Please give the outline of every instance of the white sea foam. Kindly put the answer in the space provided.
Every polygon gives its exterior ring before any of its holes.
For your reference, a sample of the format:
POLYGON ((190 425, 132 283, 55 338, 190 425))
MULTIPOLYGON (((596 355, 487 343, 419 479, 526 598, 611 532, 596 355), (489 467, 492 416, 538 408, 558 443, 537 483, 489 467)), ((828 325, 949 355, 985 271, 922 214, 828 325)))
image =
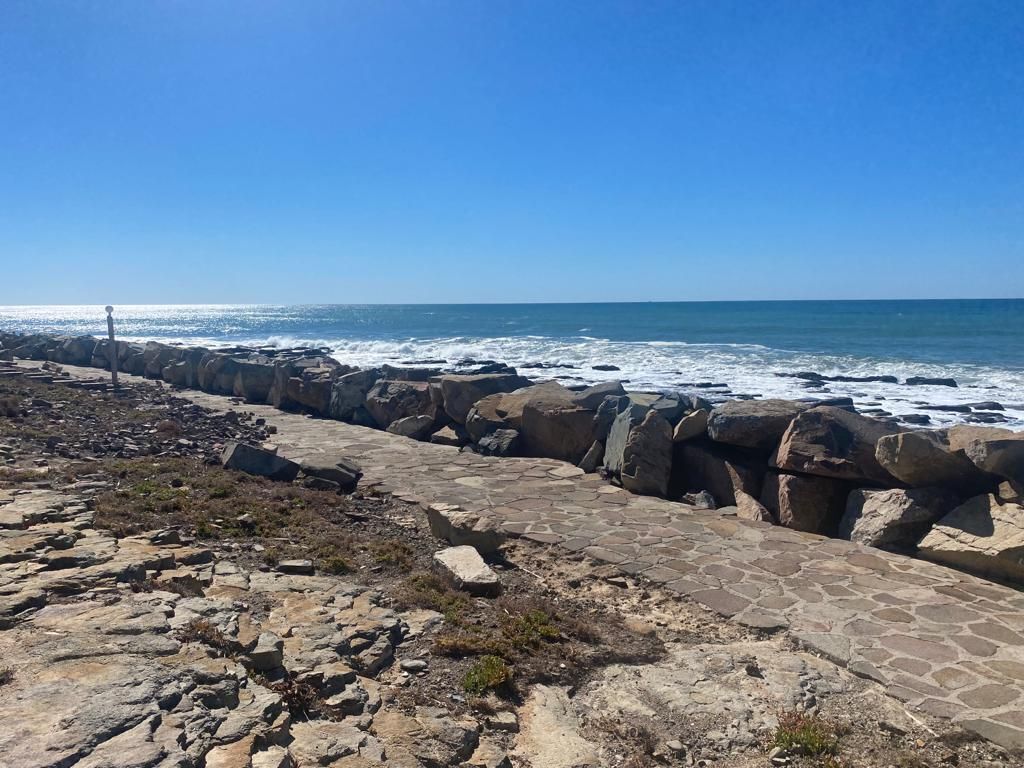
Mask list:
MULTIPOLYGON (((926 413, 935 425, 960 423, 966 414, 921 409, 922 405, 958 405, 988 401, 1002 403, 1008 427, 1024 428, 1024 372, 969 365, 936 365, 924 363, 870 360, 851 356, 824 355, 778 350, 751 344, 691 344, 683 342, 628 342, 582 337, 559 339, 535 336, 477 337, 389 340, 374 339, 344 340, 276 335, 230 342, 255 345, 328 347, 338 361, 363 367, 382 364, 409 365, 422 360, 446 360, 450 365, 466 359, 503 361, 520 368, 531 363, 545 363, 545 369, 523 368, 523 372, 539 378, 557 378, 568 384, 627 379, 629 389, 666 391, 680 389, 714 397, 723 389, 694 387, 700 383, 726 384, 730 393, 783 398, 851 396, 860 409, 879 408, 895 415, 926 413), (807 389, 801 380, 775 374, 813 371, 823 375, 868 376, 891 375, 902 381, 913 376, 956 378, 960 387, 920 386, 874 382, 827 382, 823 390, 807 389), (619 371, 597 371, 592 365, 616 365, 619 371)), ((183 342, 222 346, 225 342, 211 339, 179 338, 183 342)))

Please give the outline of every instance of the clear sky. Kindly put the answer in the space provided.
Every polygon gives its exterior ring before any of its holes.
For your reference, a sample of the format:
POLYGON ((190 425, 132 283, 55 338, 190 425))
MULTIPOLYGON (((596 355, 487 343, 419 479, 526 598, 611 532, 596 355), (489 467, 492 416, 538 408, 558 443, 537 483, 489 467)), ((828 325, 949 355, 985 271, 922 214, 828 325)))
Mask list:
POLYGON ((785 1, 631 2, 530 0, 420 1, 267 0, 2 0, 0 12, 0 303, 329 302, 429 302, 952 297, 1024 297, 1024 2, 785 1))

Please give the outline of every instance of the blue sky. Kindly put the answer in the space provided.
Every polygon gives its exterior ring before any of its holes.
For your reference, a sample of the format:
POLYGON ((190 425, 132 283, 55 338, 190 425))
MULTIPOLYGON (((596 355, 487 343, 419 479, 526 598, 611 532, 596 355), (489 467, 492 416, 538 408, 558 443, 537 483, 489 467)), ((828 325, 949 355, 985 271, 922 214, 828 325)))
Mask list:
POLYGON ((799 2, 616 2, 270 1, 3 0, 0 11, 0 303, 431 302, 966 297, 1024 297, 1024 2, 799 2))

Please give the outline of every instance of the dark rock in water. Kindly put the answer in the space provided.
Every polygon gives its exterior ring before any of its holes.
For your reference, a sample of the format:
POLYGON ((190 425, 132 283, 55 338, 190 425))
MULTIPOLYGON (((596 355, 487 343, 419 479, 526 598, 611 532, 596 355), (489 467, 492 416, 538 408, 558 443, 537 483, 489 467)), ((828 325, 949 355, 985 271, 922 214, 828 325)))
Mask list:
POLYGON ((573 364, 561 363, 535 362, 529 362, 518 366, 523 369, 554 369, 558 368, 571 369, 575 369, 579 367, 573 364))
POLYGON ((914 386, 919 385, 928 385, 954 387, 959 387, 955 379, 949 378, 917 377, 910 377, 906 379, 905 384, 914 386))
POLYGON ((985 401, 983 402, 969 403, 965 404, 974 409, 984 411, 1001 411, 1005 410, 1003 405, 994 401, 985 401))
POLYGON ((617 371, 621 370, 618 366, 607 364, 601 364, 597 365, 591 365, 592 370, 603 371, 617 371))
POLYGON ((225 468, 236 470, 255 475, 263 476, 273 480, 288 482, 293 481, 298 474, 300 468, 299 464, 279 456, 274 452, 258 447, 238 442, 229 442, 222 453, 221 462, 225 468))
POLYGON ((503 457, 514 456, 518 452, 520 443, 520 433, 513 429, 497 429, 479 440, 476 444, 476 450, 483 455, 503 457))
POLYGON ((416 360, 400 361, 400 364, 405 365, 428 365, 432 366, 441 365, 447 365, 447 360, 443 359, 426 359, 424 360, 416 360))
POLYGON ((706 389, 718 388, 723 389, 728 389, 728 385, 724 383, 704 382, 699 382, 691 385, 695 388, 706 389))
MULTIPOLYGON (((917 425, 926 425, 931 423, 931 417, 925 414, 907 414, 897 417, 902 421, 908 424, 917 425)), ((883 410, 881 413, 885 413, 883 410)))
POLYGON ((808 403, 811 407, 822 406, 844 407, 853 406, 855 401, 850 397, 833 397, 829 398, 802 398, 798 401, 808 403))
POLYGON ((776 372, 774 375, 778 377, 791 378, 795 378, 813 382, 834 382, 867 383, 873 382, 882 383, 898 383, 898 379, 894 376, 888 375, 866 376, 858 376, 838 375, 832 376, 824 375, 814 372, 807 372, 785 373, 776 372))
POLYGON ((474 373, 481 374, 491 374, 510 373, 515 374, 515 369, 503 363, 490 363, 479 366, 474 373))
POLYGON ((969 413, 972 411, 971 406, 959 404, 936 404, 932 405, 926 404, 917 406, 922 410, 927 410, 951 412, 962 413, 969 413))
POLYGON ((965 420, 972 423, 982 423, 986 424, 999 423, 1004 423, 1008 421, 1007 417, 1000 413, 975 412, 965 420))

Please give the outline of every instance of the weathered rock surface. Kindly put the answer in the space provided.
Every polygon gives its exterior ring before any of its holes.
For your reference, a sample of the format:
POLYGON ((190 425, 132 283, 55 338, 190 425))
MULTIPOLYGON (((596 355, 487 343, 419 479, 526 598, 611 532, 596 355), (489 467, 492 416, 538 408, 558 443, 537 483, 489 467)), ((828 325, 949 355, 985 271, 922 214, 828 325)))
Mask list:
POLYGON ((431 433, 435 425, 435 418, 429 415, 420 415, 401 418, 394 421, 388 426, 386 431, 395 434, 417 440, 422 440, 427 438, 431 433))
POLYGON ((426 506, 426 513, 431 532, 436 537, 456 546, 468 545, 483 555, 492 555, 497 553, 507 538, 505 533, 493 519, 479 514, 441 503, 437 503, 426 506))
POLYGON ((294 481, 301 467, 296 463, 265 449, 238 442, 231 442, 226 445, 221 458, 222 463, 226 468, 266 477, 275 480, 289 482, 294 481))
POLYGON ((795 417, 783 435, 779 446, 772 459, 772 466, 784 471, 810 474, 846 480, 886 484, 893 483, 893 477, 880 465, 875 456, 875 445, 882 437, 897 432, 895 428, 879 420, 865 417, 837 407, 823 406, 803 411, 795 417))
POLYGON ((918 544, 918 553, 927 559, 1024 585, 1024 506, 1014 503, 1000 504, 995 495, 985 494, 972 498, 943 517, 918 544))
POLYGON ((934 523, 950 511, 957 503, 956 497, 947 490, 934 488, 874 490, 860 489, 850 493, 838 532, 840 537, 870 546, 886 548, 909 549, 915 545, 934 523))
POLYGON ((365 403, 366 408, 380 427, 385 429, 394 421, 407 417, 425 415, 436 418, 436 407, 431 398, 430 385, 426 382, 380 380, 368 392, 365 403))
POLYGON ((699 409, 683 417, 675 427, 673 434, 673 442, 681 442, 697 438, 706 435, 709 419, 709 411, 703 409, 699 409))
POLYGON ((464 545, 447 548, 434 554, 434 562, 455 587, 476 595, 494 595, 500 591, 500 581, 496 573, 487 565, 474 547, 464 545))
POLYGON ((594 442, 594 411, 582 408, 573 403, 571 393, 567 390, 556 392, 549 391, 540 396, 532 397, 523 405, 521 433, 525 455, 559 459, 575 464, 580 461, 594 442))
POLYGON ((500 457, 515 456, 520 453, 521 439, 519 431, 514 429, 499 429, 483 436, 476 444, 477 451, 483 455, 500 457))
POLYGON ((775 447, 793 419, 809 406, 791 401, 769 399, 765 400, 731 401, 717 406, 711 413, 708 425, 708 435, 715 441, 762 451, 767 451, 775 447))
POLYGON ((304 461, 300 467, 307 476, 321 478, 338 484, 341 491, 350 492, 354 490, 362 476, 362 470, 358 463, 348 458, 336 457, 331 459, 313 460, 304 461))
POLYGON ((618 397, 626 394, 621 382, 617 381, 605 382, 589 387, 574 395, 571 399, 575 405, 588 410, 596 410, 607 397, 618 397))
POLYGON ((551 400, 563 403, 571 402, 572 393, 557 382, 545 382, 533 386, 522 388, 510 393, 499 393, 485 397, 475 403, 468 413, 466 419, 466 429, 471 439, 476 442, 486 435, 498 429, 511 429, 520 430, 522 426, 523 409, 530 400, 544 401, 551 400))
POLYGON ((782 525, 796 530, 827 535, 833 535, 845 510, 845 503, 850 487, 847 483, 829 478, 767 473, 760 501, 782 525))
POLYGON ((475 403, 485 397, 499 393, 508 393, 531 385, 530 379, 512 373, 502 373, 467 375, 447 375, 440 377, 439 383, 445 411, 450 418, 458 424, 465 424, 467 416, 475 403))
POLYGON ((624 488, 637 493, 665 497, 668 492, 669 480, 672 468, 672 428, 668 421, 652 408, 646 415, 643 421, 631 430, 623 450, 623 460, 620 477, 624 488))
POLYGON ((964 490, 979 489, 988 484, 988 478, 963 452, 952 450, 945 432, 934 430, 927 431, 904 432, 881 437, 876 444, 875 456, 880 465, 896 479, 913 487, 942 487, 964 490))
POLYGON ((346 421, 352 420, 356 411, 365 408, 366 400, 368 393, 382 376, 382 372, 377 368, 371 368, 350 373, 340 376, 333 382, 330 403, 328 412, 331 418, 346 421))

